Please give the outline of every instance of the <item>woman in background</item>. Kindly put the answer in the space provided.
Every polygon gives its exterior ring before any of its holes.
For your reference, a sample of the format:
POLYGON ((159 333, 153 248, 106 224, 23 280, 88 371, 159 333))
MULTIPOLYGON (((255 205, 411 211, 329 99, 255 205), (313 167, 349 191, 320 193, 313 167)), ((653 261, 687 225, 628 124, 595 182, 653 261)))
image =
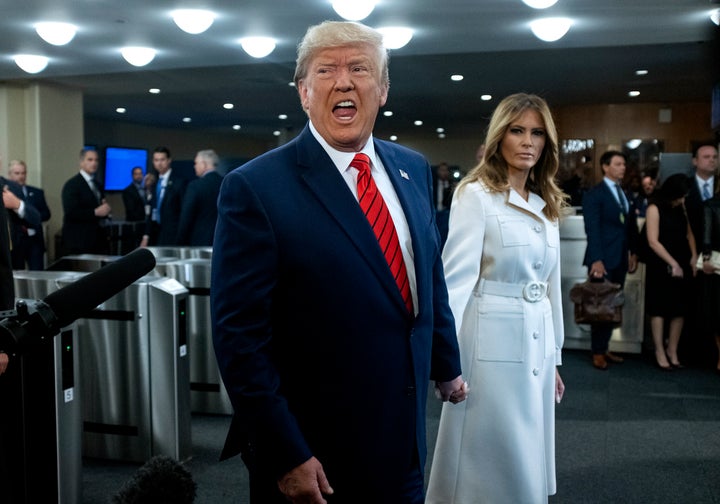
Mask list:
POLYGON ((713 332, 718 354, 718 358, 715 371, 720 375, 720 276, 712 273, 718 273, 718 267, 710 262, 712 251, 720 251, 720 185, 715 185, 715 195, 704 203, 704 230, 702 242, 703 272, 709 275, 707 285, 708 293, 702 297, 710 301, 703 312, 709 314, 708 321, 713 332))
POLYGON ((650 200, 646 212, 646 229, 648 244, 650 249, 646 263, 645 311, 650 318, 651 329, 655 350, 656 363, 661 369, 667 371, 681 367, 677 353, 678 345, 688 307, 686 301, 690 298, 691 280, 695 273, 697 257, 695 240, 685 212, 684 201, 689 189, 687 176, 683 174, 675 174, 666 179, 650 200), (667 348, 664 344, 664 321, 669 319, 667 348))
POLYGON ((546 102, 535 95, 514 94, 501 101, 489 122, 484 158, 459 185, 452 201, 448 239, 443 254, 450 303, 458 330, 463 372, 471 390, 465 403, 443 408, 426 503, 542 503, 555 492, 555 403, 560 401, 565 389, 556 367, 561 364, 563 329, 558 221, 566 198, 554 181, 558 168, 558 146, 556 129, 546 102))

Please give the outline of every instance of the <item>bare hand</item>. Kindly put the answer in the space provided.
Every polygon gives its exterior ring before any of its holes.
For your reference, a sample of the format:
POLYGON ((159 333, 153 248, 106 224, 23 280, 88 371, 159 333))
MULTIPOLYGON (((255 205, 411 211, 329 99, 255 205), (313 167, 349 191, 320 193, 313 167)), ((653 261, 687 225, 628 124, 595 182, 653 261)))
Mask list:
POLYGON ((702 267, 703 272, 707 274, 711 274, 715 273, 718 269, 719 268, 714 267, 711 261, 709 260, 704 260, 703 263, 703 269, 702 267))
POLYGON ((632 274, 633 273, 637 270, 638 264, 638 258, 636 254, 629 254, 628 263, 628 272, 632 274))
POLYGON ((9 362, 9 358, 7 354, 3 352, 0 352, 0 375, 4 374, 7 368, 9 362))
POLYGON ((106 217, 110 214, 111 210, 111 208, 109 204, 104 201, 103 202, 100 206, 99 206, 95 208, 94 213, 96 217, 106 217))
POLYGON ((681 267, 676 263, 674 263, 674 264, 670 266, 670 272, 672 277, 680 278, 684 278, 684 273, 681 267))
POLYGON ((463 381, 462 376, 458 376, 454 380, 445 382, 436 382, 436 396, 444 402, 449 401, 454 404, 456 404, 465 400, 468 392, 468 388, 467 383, 463 381))
POLYGON ((561 401, 564 394, 565 388, 564 383, 556 367, 556 379, 555 396, 556 404, 560 404, 561 401))
POLYGON ((592 263, 590 267, 589 274, 590 278, 601 278, 605 276, 607 272, 602 261, 599 260, 592 263))
POLYGON ((2 192, 4 208, 17 211, 20 207, 21 201, 15 194, 10 191, 6 184, 3 188, 3 194, 2 192))
POLYGON ((333 491, 326 477, 321 464, 315 457, 311 457, 309 460, 291 470, 282 477, 278 483, 279 490, 294 504, 327 504, 327 501, 323 498, 323 494, 332 495, 333 491))

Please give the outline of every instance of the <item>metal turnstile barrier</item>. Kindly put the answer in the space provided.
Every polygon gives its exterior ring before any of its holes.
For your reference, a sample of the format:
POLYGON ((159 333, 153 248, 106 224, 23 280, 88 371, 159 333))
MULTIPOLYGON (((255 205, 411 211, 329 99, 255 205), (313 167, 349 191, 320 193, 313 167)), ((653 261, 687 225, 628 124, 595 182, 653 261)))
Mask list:
POLYGON ((191 408, 193 412, 217 414, 233 414, 233 409, 219 372, 213 346, 210 306, 210 284, 211 260, 198 258, 173 260, 165 258, 159 259, 154 272, 161 275, 173 278, 188 289, 189 296, 188 319, 190 355, 190 374, 191 408))
MULTIPOLYGON (((7 434, 17 436, 10 445, 14 473, 11 482, 13 489, 3 488, 1 493, 10 499, 30 504, 36 502, 70 504, 81 502, 82 486, 82 415, 80 394, 82 383, 79 377, 79 353, 76 323, 62 329, 50 342, 46 337, 12 364, 18 367, 20 393, 12 396, 20 399, 20 404, 13 405, 10 398, 4 397, 4 415, 11 414, 19 415, 17 425, 21 432, 7 434)), ((59 280, 72 281, 82 275, 76 273, 37 271, 16 271, 14 275, 14 288, 18 299, 43 299, 50 293, 57 290, 59 280)))
POLYGON ((158 259, 167 258, 190 259, 198 258, 205 259, 212 259, 212 247, 194 246, 154 246, 146 248, 158 259))

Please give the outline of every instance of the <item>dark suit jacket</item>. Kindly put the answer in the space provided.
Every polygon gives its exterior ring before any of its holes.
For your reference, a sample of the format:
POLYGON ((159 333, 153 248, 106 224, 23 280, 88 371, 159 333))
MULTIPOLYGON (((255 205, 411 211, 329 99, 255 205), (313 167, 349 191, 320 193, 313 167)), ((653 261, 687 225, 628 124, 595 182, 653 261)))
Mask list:
POLYGON ((296 139, 227 174, 221 189, 213 256, 211 299, 215 347, 219 366, 236 414, 226 445, 225 456, 241 452, 249 469, 254 502, 281 502, 275 480, 314 455, 320 460, 336 493, 336 502, 396 502, 397 484, 408 471, 414 458, 425 465, 425 410, 429 379, 448 381, 460 374, 457 342, 446 290, 431 199, 431 178, 428 163, 419 154, 391 143, 375 139, 375 149, 386 168, 400 200, 410 229, 417 282, 417 318, 409 315, 372 230, 358 204, 329 157, 306 127, 296 139))
MULTIPOLYGON (((172 170, 169 176, 159 211, 161 222, 158 229, 156 225, 151 235, 155 237, 153 245, 166 246, 177 245, 176 241, 180 216, 182 209, 182 203, 188 180, 180 176, 176 170, 172 170)), ((151 200, 154 207, 157 203, 157 198, 151 200)))
POLYGON ((183 204, 178 226, 177 245, 202 246, 212 246, 217 218, 217 201, 223 177, 215 171, 210 171, 202 177, 192 181, 188 185, 183 198, 183 204))
MULTIPOLYGON (((621 210, 615 197, 606 183, 602 181, 584 194, 582 208, 587 239, 587 247, 583 264, 589 267, 595 261, 602 260, 607 271, 618 270, 627 271, 628 263, 628 251, 636 253, 638 242, 638 230, 635 210, 631 206, 628 213, 621 218, 621 210)), ((632 199, 626 196, 627 201, 632 205, 632 199)))
POLYGON ((42 226, 42 221, 40 212, 25 197, 20 184, 0 176, 0 187, 8 186, 9 190, 17 197, 25 202, 25 211, 23 219, 13 210, 7 210, 10 233, 12 262, 14 269, 23 269, 25 266, 25 252, 28 238, 27 231, 28 228, 37 228, 42 226))
MULTIPOLYGON (((97 253, 107 253, 105 246, 104 234, 100 224, 104 219, 95 216, 94 211, 99 204, 94 193, 80 173, 67 180, 62 189, 62 203, 64 212, 62 233, 63 251, 68 254, 97 253)), ((103 196, 102 189, 98 183, 98 189, 103 196)))
POLYGON ((130 183, 122 192, 122 197, 125 209, 125 220, 132 222, 145 221, 146 217, 145 208, 146 202, 144 196, 140 195, 134 183, 130 183))
MULTIPOLYGON (((701 194, 701 190, 697 182, 694 172, 688 179, 689 191, 685 199, 685 207, 689 223, 694 236, 698 252, 702 243, 704 230, 703 221, 703 202, 701 194)), ((719 178, 715 176, 714 187, 718 189, 719 178)))

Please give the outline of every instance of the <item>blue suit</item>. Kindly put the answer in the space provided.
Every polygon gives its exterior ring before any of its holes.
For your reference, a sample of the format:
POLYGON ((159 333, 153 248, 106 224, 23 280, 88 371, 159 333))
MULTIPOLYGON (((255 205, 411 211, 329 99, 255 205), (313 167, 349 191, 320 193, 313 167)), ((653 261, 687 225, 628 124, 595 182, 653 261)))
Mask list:
MULTIPOLYGON (((635 211, 631 206, 630 199, 626 197, 629 207, 627 213, 622 210, 617 200, 606 183, 602 181, 584 194, 582 208, 587 239, 587 247, 583 264, 590 268, 593 263, 601 259, 607 272, 606 277, 612 282, 624 285, 625 277, 628 270, 628 252, 636 253, 638 241, 638 231, 635 211)), ((612 332, 612 324, 592 324, 592 351, 596 354, 604 354, 607 350, 608 343, 612 332)))
POLYGON ((236 413, 223 454, 228 457, 241 452, 250 472, 252 502, 285 502, 277 490, 276 479, 315 455, 322 464, 336 495, 329 502, 398 502, 399 484, 412 467, 423 468, 426 454, 425 409, 429 380, 449 381, 461 374, 454 322, 447 301, 438 236, 431 199, 432 191, 429 165, 421 155, 392 143, 375 140, 375 151, 386 168, 406 216, 411 235, 417 283, 417 316, 413 317, 407 311, 376 238, 351 191, 328 156, 307 127, 296 139, 236 169, 225 177, 218 202, 219 214, 214 244, 211 299, 215 347, 221 373, 236 413))

